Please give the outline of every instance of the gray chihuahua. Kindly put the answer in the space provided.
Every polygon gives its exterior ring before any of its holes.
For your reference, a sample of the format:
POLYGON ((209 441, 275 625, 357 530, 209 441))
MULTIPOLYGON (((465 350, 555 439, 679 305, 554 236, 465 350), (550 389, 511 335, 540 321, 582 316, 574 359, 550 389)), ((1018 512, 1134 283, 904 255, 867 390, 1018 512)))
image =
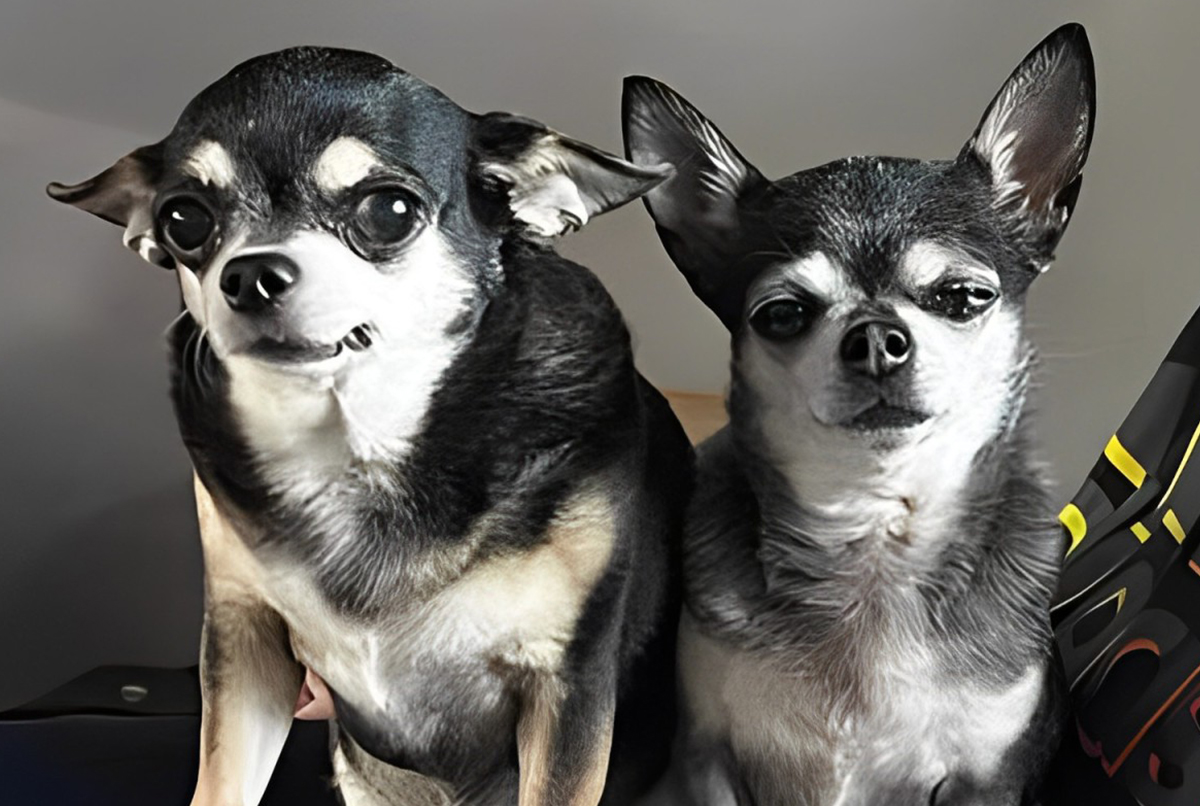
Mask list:
POLYGON ((732 332, 731 425, 701 447, 696 491, 685 530, 685 612, 680 640, 686 733, 678 751, 677 782, 689 803, 770 806, 907 806, 919 804, 1017 804, 1034 798, 1040 772, 1057 740, 1060 709, 1047 609, 1056 581, 1060 541, 1042 472, 1031 455, 1025 399, 1032 358, 1022 327, 1027 289, 1050 262, 1077 199, 1094 123, 1094 67, 1083 27, 1067 24, 1036 47, 1004 84, 956 160, 852 157, 773 181, 764 178, 708 120, 671 89, 649 78, 628 78, 623 102, 627 152, 636 164, 671 163, 677 172, 644 198, 666 248, 699 297, 732 332))

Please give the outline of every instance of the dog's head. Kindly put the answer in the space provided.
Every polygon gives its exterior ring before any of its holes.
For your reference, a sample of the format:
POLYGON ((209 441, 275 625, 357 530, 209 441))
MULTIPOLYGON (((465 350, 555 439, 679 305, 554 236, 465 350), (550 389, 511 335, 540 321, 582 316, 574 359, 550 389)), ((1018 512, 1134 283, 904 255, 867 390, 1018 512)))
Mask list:
POLYGON ((674 165, 675 175, 644 197, 667 251, 697 294, 734 334, 733 399, 735 427, 748 422, 767 430, 765 442, 852 453, 855 445, 873 450, 926 439, 933 429, 948 429, 973 451, 1000 429, 1019 403, 1026 354, 1021 324, 1026 287, 1048 265, 1074 207, 1093 130, 1094 78, 1089 46, 1082 27, 1070 24, 1054 32, 1027 56, 999 91, 957 159, 948 161, 863 157, 845 159, 770 182, 709 121, 670 88, 648 78, 628 78, 623 102, 627 153, 637 163, 674 165))
POLYGON ((489 292, 503 282, 498 245, 509 236, 543 241, 644 193, 663 178, 663 169, 636 166, 550 130, 535 121, 500 113, 476 115, 463 110, 440 92, 374 55, 344 50, 297 47, 247 61, 202 92, 186 108, 172 132, 161 142, 136 150, 93 179, 71 186, 51 184, 49 195, 124 227, 124 243, 151 263, 177 270, 188 310, 221 360, 251 360, 285 371, 325 377, 402 344, 439 342, 464 335, 489 292))

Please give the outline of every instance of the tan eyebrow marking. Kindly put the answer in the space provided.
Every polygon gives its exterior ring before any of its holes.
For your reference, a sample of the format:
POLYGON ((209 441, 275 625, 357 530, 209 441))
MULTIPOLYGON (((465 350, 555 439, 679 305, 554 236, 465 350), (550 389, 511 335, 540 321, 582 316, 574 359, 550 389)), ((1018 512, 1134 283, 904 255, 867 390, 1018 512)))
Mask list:
POLYGON ((335 192, 352 186, 368 176, 372 169, 380 165, 381 161, 375 151, 357 138, 342 136, 332 141, 314 161, 312 169, 313 179, 320 188, 327 192, 335 192))
POLYGON ((212 184, 220 188, 228 188, 237 176, 231 156, 219 143, 207 139, 198 144, 183 164, 183 170, 198 179, 206 185, 212 184))

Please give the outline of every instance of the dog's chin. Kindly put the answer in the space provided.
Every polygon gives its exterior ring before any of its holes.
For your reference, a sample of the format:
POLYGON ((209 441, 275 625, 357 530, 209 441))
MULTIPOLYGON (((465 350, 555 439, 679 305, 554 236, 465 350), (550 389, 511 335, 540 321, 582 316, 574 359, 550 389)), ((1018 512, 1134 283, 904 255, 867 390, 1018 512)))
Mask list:
POLYGON ((353 327, 343 338, 332 342, 293 337, 278 339, 265 337, 254 340, 241 352, 249 357, 278 368, 308 373, 319 373, 336 369, 354 356, 368 353, 372 348, 376 338, 372 326, 365 323, 353 327))

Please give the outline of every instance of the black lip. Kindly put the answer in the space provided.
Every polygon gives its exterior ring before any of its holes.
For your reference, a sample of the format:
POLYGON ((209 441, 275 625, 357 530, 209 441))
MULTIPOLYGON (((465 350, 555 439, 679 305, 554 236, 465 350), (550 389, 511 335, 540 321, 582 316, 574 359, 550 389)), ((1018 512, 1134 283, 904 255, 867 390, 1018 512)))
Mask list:
POLYGON ((267 339, 261 339, 252 345, 248 351, 254 357, 278 363, 303 363, 319 361, 334 357, 341 353, 343 346, 342 341, 332 345, 325 345, 301 341, 278 341, 267 339))
POLYGON ((917 410, 899 406, 895 406, 880 402, 856 415, 843 424, 847 427, 856 430, 868 431, 909 428, 923 422, 929 418, 928 414, 917 410))
POLYGON ((333 344, 325 344, 301 340, 293 340, 285 341, 269 339, 261 339, 254 343, 248 351, 254 357, 273 362, 288 364, 311 363, 338 357, 346 348, 357 353, 369 349, 373 343, 372 327, 365 323, 354 327, 345 337, 333 344))

